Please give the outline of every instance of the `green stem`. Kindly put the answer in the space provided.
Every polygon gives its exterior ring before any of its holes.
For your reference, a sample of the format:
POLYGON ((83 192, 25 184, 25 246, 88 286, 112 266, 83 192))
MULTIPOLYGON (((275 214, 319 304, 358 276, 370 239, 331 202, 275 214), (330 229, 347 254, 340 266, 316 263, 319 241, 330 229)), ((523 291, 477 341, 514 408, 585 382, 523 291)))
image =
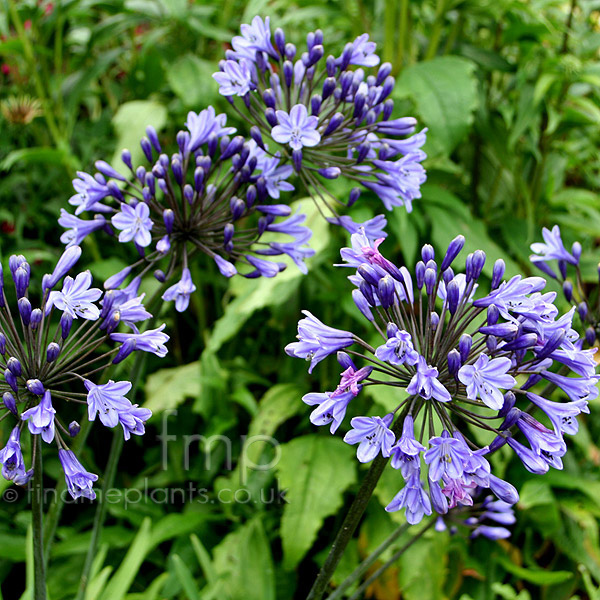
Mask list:
MULTIPOLYGON (((76 600, 83 600, 89 580, 90 571, 96 554, 101 533, 106 517, 108 505, 106 501, 108 492, 113 488, 119 460, 124 443, 123 432, 118 428, 114 433, 100 496, 98 502, 94 519, 92 533, 80 579, 80 583, 76 600)), ((131 393, 131 400, 133 401, 141 380, 141 376, 147 353, 138 351, 131 373, 132 388, 131 393)))
POLYGON ((388 459, 379 454, 374 460, 351 506, 333 543, 328 556, 315 581, 306 600, 321 600, 329 582, 345 550, 357 527, 385 467, 388 459))
POLYGON ((380 577, 382 573, 386 570, 407 550, 435 524, 436 519, 434 518, 418 533, 402 547, 398 551, 393 554, 391 558, 372 574, 356 591, 350 598, 349 600, 358 600, 363 597, 364 592, 374 581, 380 577))
POLYGON ((398 34, 398 42, 396 47, 395 68, 394 70, 396 75, 402 68, 404 60, 404 51, 408 42, 407 37, 408 16, 409 6, 409 0, 401 0, 399 13, 398 34))
POLYGON ((438 0, 437 4, 435 20, 430 38, 430 41, 424 60, 430 60, 435 57, 440 42, 443 25, 443 22, 446 10, 445 4, 446 4, 445 0, 438 0))
POLYGON ((383 552, 407 530, 410 524, 405 523, 397 529, 385 540, 364 560, 360 564, 336 589, 335 592, 330 595, 327 600, 338 600, 342 597, 345 590, 364 574, 383 552))
POLYGON ((41 439, 39 435, 33 435, 34 469, 32 491, 32 520, 33 542, 34 566, 34 600, 46 600, 46 588, 44 555, 43 534, 43 479, 41 439))

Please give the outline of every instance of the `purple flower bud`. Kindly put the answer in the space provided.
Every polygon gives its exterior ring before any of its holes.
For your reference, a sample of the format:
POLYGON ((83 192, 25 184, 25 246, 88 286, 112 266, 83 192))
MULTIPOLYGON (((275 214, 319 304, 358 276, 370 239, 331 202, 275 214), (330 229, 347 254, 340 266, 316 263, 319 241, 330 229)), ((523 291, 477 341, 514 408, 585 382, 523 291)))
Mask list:
POLYGON ((435 252, 433 247, 430 244, 426 244, 422 247, 421 254, 423 262, 427 264, 429 261, 433 261, 435 258, 435 252))
POLYGON ((564 260, 558 260, 558 265, 561 276, 563 280, 566 279, 567 275, 567 262, 564 260))
POLYGON ((367 283, 375 287, 378 287, 379 281, 382 277, 382 276, 373 266, 369 264, 364 263, 358 266, 357 272, 367 283))
POLYGON ((351 190, 349 197, 348 204, 347 202, 347 207, 351 207, 359 198, 361 194, 361 189, 357 187, 356 187, 351 190))
POLYGON ((461 357, 459 351, 453 348, 447 355, 448 367, 450 375, 455 376, 462 365, 461 361, 461 357))
POLYGON ((336 167, 328 167, 326 168, 318 169, 318 173, 322 176, 327 179, 337 179, 341 173, 340 168, 336 167))
POLYGON ((178 156, 175 156, 171 163, 171 170, 174 176, 177 183, 181 185, 183 181, 183 170, 181 162, 178 156))
POLYGON ((278 121, 275 110, 271 108, 266 108, 265 111, 265 117, 268 123, 271 127, 276 127, 274 126, 278 125, 278 121))
POLYGON ((461 358, 462 364, 467 362, 472 345, 472 337, 468 334, 465 333, 460 337, 459 342, 459 350, 461 358))
POLYGON ((448 307, 450 314, 454 314, 457 310, 460 297, 460 289, 458 284, 454 278, 447 284, 446 288, 448 307))
POLYGON ((434 311, 430 313, 430 326, 433 332, 436 330, 439 324, 440 318, 437 312, 434 311))
POLYGON ((15 272, 19 267, 22 264, 26 262, 25 256, 21 255, 11 255, 9 259, 9 268, 13 277, 15 272))
POLYGON ((121 159, 124 164, 131 170, 133 171, 132 160, 131 154, 129 150, 127 149, 123 149, 121 155, 121 159))
POLYGON ((45 391, 44 387, 42 383, 39 379, 28 379, 26 382, 26 386, 29 392, 35 395, 39 396, 43 395, 45 391))
POLYGON ((292 155, 292 159, 294 168, 296 172, 300 172, 301 171, 303 154, 301 149, 297 149, 299 150, 293 150, 292 155))
POLYGON ((46 358, 48 363, 54 362, 58 357, 62 348, 56 342, 51 342, 47 347, 46 358))
POLYGON ((394 106, 394 101, 391 99, 387 99, 384 103, 383 111, 382 113, 382 117, 383 121, 388 121, 390 118, 392 114, 394 106))
POLYGON ((79 433, 81 428, 78 422, 77 421, 73 421, 69 424, 68 429, 69 435, 73 438, 77 436, 79 433))
POLYGON ((506 443, 506 439, 503 435, 499 435, 494 438, 494 440, 489 445, 489 449, 490 453, 495 452, 505 445, 506 443))
POLYGON ((571 302, 573 297, 573 284, 569 281, 565 281, 563 284, 563 292, 567 302, 571 302))
POLYGON ((591 326, 586 329, 585 333, 585 337, 586 341, 589 346, 593 346, 595 342, 596 338, 596 333, 594 327, 591 326))
POLYGON ((424 276, 424 280, 426 292, 429 295, 433 294, 434 289, 436 284, 437 277, 435 271, 429 268, 426 268, 424 276))
MULTIPOLYGON (((196 191, 200 194, 204 191, 204 187, 203 183, 205 175, 205 169, 199 166, 194 170, 194 187, 196 191)), ((171 209, 166 209, 169 210, 171 209)))
POLYGON ((280 55, 283 56, 285 52, 285 34, 281 28, 277 28, 274 33, 274 38, 275 44, 280 55))
POLYGON ((28 270, 22 266, 28 263, 22 263, 15 271, 13 276, 17 294, 17 298, 21 298, 26 294, 29 283, 30 276, 28 270))
POLYGON ((377 303, 374 295, 372 286, 365 281, 360 282, 360 292, 370 306, 376 307, 377 303))
POLYGON ((23 297, 18 299, 18 308, 22 321, 25 326, 29 326, 31 318, 32 308, 30 301, 25 297, 23 297))
POLYGON ((385 80, 380 94, 378 100, 380 102, 382 101, 390 95, 395 85, 395 80, 393 76, 388 76, 385 80))
POLYGON ((140 141, 140 145, 143 152, 147 160, 151 163, 153 162, 153 158, 152 147, 150 141, 145 137, 143 137, 140 141))
POLYGON ((519 495, 515 487, 509 483, 500 479, 492 474, 489 474, 489 486, 492 492, 496 495, 498 499, 512 505, 517 503, 519 500, 519 495))
POLYGON ((514 408, 516 401, 516 397, 514 393, 510 390, 504 393, 503 400, 503 407, 499 410, 498 415, 500 417, 504 417, 514 408))
POLYGON ((311 98, 311 114, 314 115, 318 115, 320 111, 322 100, 321 96, 318 94, 314 94, 311 98))
POLYGON ((3 357, 4 356, 6 352, 6 338, 4 334, 0 332, 0 353, 3 357))
POLYGON ((194 188, 189 184, 185 184, 183 190, 183 195, 189 205, 192 205, 194 201, 194 193, 195 195, 194 188))
POLYGON ((265 146, 264 143, 260 129, 256 126, 252 126, 250 130, 250 134, 252 138, 255 142, 259 148, 265 150, 265 146))
POLYGON ((585 322, 586 318, 588 314, 588 307, 585 301, 579 304, 577 308, 577 311, 582 322, 585 322))
POLYGON ((8 369, 7 368, 4 372, 4 377, 6 382, 12 389, 16 394, 18 391, 18 387, 17 380, 14 374, 8 369))
POLYGON ((326 136, 332 133, 341 125, 345 118, 343 114, 338 112, 333 115, 330 120, 322 136, 326 136))
POLYGON ((489 352, 492 353, 496 351, 498 343, 496 338, 495 337, 490 335, 486 338, 485 343, 486 341, 486 346, 489 352))
POLYGON ((424 263, 419 260, 415 266, 415 274, 417 289, 421 290, 424 284, 424 277, 426 268, 424 263))
POLYGON ((128 266, 106 280, 103 287, 107 290, 111 290, 119 287, 131 273, 132 267, 128 266))
POLYGON ((65 312, 62 315, 60 320, 61 334, 62 339, 65 340, 68 336, 72 327, 73 319, 70 315, 65 312))
POLYGON ((172 209, 165 209, 163 212, 163 220, 168 235, 172 234, 174 221, 174 213, 172 209))
POLYGON ((238 219, 243 215, 246 208, 245 202, 241 199, 236 197, 232 197, 230 201, 230 207, 232 218, 234 221, 238 219))
POLYGON ((111 195, 116 199, 122 202, 124 201, 124 198, 122 193, 116 182, 112 180, 111 180, 107 182, 107 187, 110 192, 111 195))
POLYGON ((291 87, 294 71, 294 67, 292 61, 286 60, 283 65, 283 76, 285 83, 288 88, 291 87))
POLYGON ((243 136, 235 136, 226 146, 224 151, 222 148, 221 160, 225 160, 229 158, 240 151, 245 141, 243 136))
POLYGON ((347 43, 340 59, 340 69, 343 71, 348 67, 353 54, 354 49, 352 43, 347 43))
POLYGON ((334 56, 330 55, 329 55, 326 60, 326 68, 327 76, 330 77, 335 77, 337 71, 336 60, 334 56))
POLYGON ((487 324, 490 325, 494 325, 498 322, 499 316, 499 311, 497 307, 493 304, 488 307, 487 312, 487 324))
MULTIPOLYGON (((208 154, 211 158, 215 155, 217 148, 219 144, 219 139, 217 135, 213 132, 208 136, 207 141, 207 150, 208 154)), ((225 144, 229 142, 228 136, 224 136, 221 143, 225 144)))
POLYGON ((361 291, 357 289, 352 291, 352 297, 355 304, 359 310, 371 323, 374 319, 368 303, 361 291))
POLYGON ((505 269, 505 262, 501 259, 497 259, 494 265, 491 285, 491 289, 494 290, 498 288, 501 282, 504 275, 505 269))
POLYGON ((535 474, 544 474, 548 471, 549 467, 548 463, 540 456, 536 454, 530 449, 515 440, 512 437, 507 439, 507 443, 515 452, 527 470, 535 474))
POLYGON ((322 45, 314 45, 310 50, 308 56, 308 60, 305 67, 309 68, 316 64, 324 55, 324 49, 322 45))
POLYGON ((365 141, 358 146, 357 151, 357 163, 361 163, 368 155, 371 149, 371 144, 367 141, 365 141))
POLYGON ((16 376, 17 377, 19 377, 22 373, 22 367, 20 362, 17 358, 13 357, 10 357, 7 362, 7 366, 10 372, 16 376))
POLYGON ((296 49, 295 45, 291 43, 287 43, 285 47, 285 58, 289 60, 293 60, 296 55, 297 50, 296 49))
POLYGON ((479 328, 479 332, 485 335, 489 335, 496 336, 502 338, 513 338, 518 332, 519 328, 516 324, 508 322, 498 323, 493 325, 483 326, 479 328))
POLYGON ((32 311, 30 320, 30 324, 31 328, 35 331, 41 322, 43 317, 43 313, 41 309, 37 308, 32 311))
MULTIPOLYGON (((486 258, 485 252, 481 250, 476 250, 472 255, 472 271, 470 280, 477 280, 481 274, 482 271, 485 264, 486 258)), ((466 280, 469 280, 468 276, 466 280)))
POLYGON ((5 406, 10 412, 16 416, 18 416, 18 411, 16 405, 16 401, 13 395, 9 392, 5 392, 3 395, 3 402, 5 406))
POLYGON ((159 154, 162 150, 158 138, 157 132, 153 126, 148 126, 146 129, 146 133, 152 145, 156 150, 159 154))
POLYGON ((54 269, 52 274, 48 276, 43 284, 43 292, 45 293, 49 289, 53 288, 60 279, 76 264, 80 257, 82 251, 79 246, 71 246, 65 250, 59 259, 54 269))
POLYGON ((136 178, 139 180, 142 185, 145 185, 146 175, 146 169, 142 166, 138 166, 135 173, 136 174, 136 178))
POLYGON ((540 381, 542 380, 542 376, 540 374, 536 373, 531 375, 530 376, 527 380, 521 387, 522 390, 526 390, 529 389, 535 385, 540 381))
POLYGON ((337 83, 335 77, 327 77, 323 83, 322 94, 322 100, 325 100, 330 97, 333 93, 336 87, 337 83))
POLYGON ((448 285, 454 278, 454 272, 452 268, 448 268, 443 272, 442 276, 445 284, 448 285))
POLYGON ((166 274, 160 269, 156 269, 153 274, 156 280, 162 283, 166 282, 166 274))
POLYGON ((390 275, 386 275, 379 280, 377 294, 384 309, 385 308, 389 308, 394 303, 395 295, 395 288, 394 279, 390 275))
POLYGON ((578 264, 581 256, 582 251, 582 247, 580 243, 577 241, 573 243, 571 251, 572 254, 575 259, 576 263, 574 264, 578 264))
POLYGON ((505 416, 504 420, 499 427, 500 430, 507 430, 511 428, 519 419, 523 413, 520 409, 514 407, 509 410, 505 416))
POLYGON ((362 113, 363 108, 365 104, 366 98, 364 94, 360 93, 355 95, 354 104, 353 118, 359 118, 362 113))
POLYGON ((446 270, 451 265, 454 260, 458 255, 462 249, 465 243, 465 239, 463 235, 459 235, 450 242, 448 249, 442 263, 441 268, 442 272, 446 270))

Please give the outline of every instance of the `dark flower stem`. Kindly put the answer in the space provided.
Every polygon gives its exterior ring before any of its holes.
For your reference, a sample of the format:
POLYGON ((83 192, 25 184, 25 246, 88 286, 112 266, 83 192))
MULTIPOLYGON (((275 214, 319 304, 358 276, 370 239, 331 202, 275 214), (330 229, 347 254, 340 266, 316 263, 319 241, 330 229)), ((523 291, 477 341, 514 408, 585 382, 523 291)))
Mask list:
MULTIPOLYGON (((341 558, 358 525, 386 465, 389 459, 379 454, 374 460, 362 483, 352 504, 332 545, 329 553, 308 595, 306 600, 321 600, 341 558)), ((396 435, 400 433, 403 421, 397 418, 391 431, 396 435)))
POLYGON ((33 543, 34 571, 34 600, 46 600, 46 586, 43 535, 43 498, 44 494, 43 485, 42 456, 41 439, 39 435, 33 435, 34 469, 32 491, 32 521, 33 543))

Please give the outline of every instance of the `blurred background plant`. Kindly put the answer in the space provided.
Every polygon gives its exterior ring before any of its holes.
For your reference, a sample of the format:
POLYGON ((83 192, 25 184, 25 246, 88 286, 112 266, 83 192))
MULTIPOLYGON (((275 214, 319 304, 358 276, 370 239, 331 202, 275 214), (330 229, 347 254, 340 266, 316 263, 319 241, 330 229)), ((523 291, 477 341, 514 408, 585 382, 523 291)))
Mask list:
MULTIPOLYGON (((530 243, 541 240, 541 227, 560 223, 565 245, 581 240, 583 284, 596 285, 600 220, 598 188, 600 159, 600 2, 543 0, 249 1, 125 0, 0 0, 0 239, 2 256, 21 251, 45 262, 60 255, 58 216, 71 194, 76 169, 89 170, 96 158, 116 162, 123 146, 133 149, 148 124, 170 136, 181 127, 189 110, 228 109, 211 76, 234 34, 256 14, 267 15, 298 44, 310 30, 321 27, 328 47, 338 50, 365 31, 376 41, 381 58, 394 64, 396 115, 415 115, 428 129, 428 181, 411 215, 400 209, 390 213, 386 254, 413 263, 422 242, 432 240, 442 249, 460 232, 467 238, 467 250, 484 249, 490 265, 500 256, 507 262, 507 276, 534 270, 528 261, 530 243)), ((326 322, 337 307, 336 326, 346 330, 361 319, 352 303, 344 271, 331 269, 345 237, 312 214, 313 244, 318 251, 307 278, 291 268, 271 281, 224 280, 215 269, 191 265, 194 281, 203 283, 185 315, 167 315, 172 335, 169 359, 146 382, 144 403, 156 413, 144 438, 127 443, 85 599, 217 598, 265 600, 305 596, 363 473, 352 459, 353 449, 311 426, 301 396, 309 390, 304 365, 284 356, 282 347, 293 339, 300 309, 317 310, 326 322), (281 453, 265 442, 248 445, 245 435, 274 436, 281 453), (265 470, 248 470, 250 462, 275 465, 265 470), (287 503, 277 499, 276 489, 287 489, 287 503), (156 439, 167 424, 171 441, 156 439), (153 500, 141 500, 146 491, 157 490, 153 500), (213 436, 227 436, 232 446, 213 436)), ((497 542, 430 530, 365 593, 376 599, 600 598, 600 451, 594 442, 600 434, 595 400, 562 470, 538 479, 501 451, 493 468, 518 483, 521 495, 512 539, 497 542)), ((7 483, 0 480, 0 588, 6 598, 18 597, 20 582, 30 581, 31 556, 26 492, 7 495, 7 483)), ((89 541, 94 506, 66 505, 50 558, 49 591, 52 599, 74 598, 89 541)), ((385 477, 333 581, 339 583, 403 521, 382 509, 399 485, 385 477)), ((83 252, 95 277, 102 279, 126 265, 125 258, 88 237, 83 252)), ((93 471, 102 473, 109 450, 94 430, 83 458, 93 471)), ((397 403, 380 393, 359 399, 361 414, 378 414, 397 403)), ((339 379, 334 367, 318 366, 314 389, 327 389, 339 379)), ((380 211, 376 201, 356 207, 355 220, 365 220, 380 211)), ((371 568, 376 570, 407 540, 401 535, 371 568)), ((48 460, 48 488, 59 478, 59 462, 48 460)), ((336 180, 334 189, 347 198, 345 184, 336 180)), ((230 121, 246 134, 243 122, 230 121)))

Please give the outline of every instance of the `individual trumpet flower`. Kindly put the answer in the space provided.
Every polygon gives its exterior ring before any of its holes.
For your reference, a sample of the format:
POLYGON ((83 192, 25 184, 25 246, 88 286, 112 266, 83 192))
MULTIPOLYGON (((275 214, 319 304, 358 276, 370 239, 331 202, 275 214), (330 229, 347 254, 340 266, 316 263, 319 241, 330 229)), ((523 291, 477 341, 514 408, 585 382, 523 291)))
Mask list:
POLYGON ((236 129, 226 126, 226 115, 216 115, 213 107, 197 113, 189 112, 185 130, 177 134, 177 150, 170 155, 164 153, 155 130, 149 126, 141 144, 147 164, 134 167, 129 150, 123 150, 122 160, 131 173, 128 178, 103 161, 96 161, 97 172, 94 176, 81 172, 73 183, 77 193, 69 201, 75 208, 75 215, 62 210, 59 222, 67 230, 60 239, 68 245, 77 244, 93 231, 104 230, 125 244, 133 244, 139 253, 138 259, 104 284, 107 289, 117 288, 130 276, 152 272, 160 282, 175 282, 163 295, 164 301, 175 301, 176 311, 187 310, 190 295, 196 290, 189 268, 191 257, 200 252, 212 258, 223 275, 229 278, 239 272, 246 277, 273 277, 287 266, 276 258, 286 254, 306 273, 305 259, 315 253, 306 245, 313 233, 304 225, 305 215, 292 213, 290 206, 279 201, 281 193, 294 188, 286 180, 292 170, 280 165, 277 156, 270 157, 253 142, 238 136, 230 137, 236 129), (93 219, 81 219, 83 213, 93 214, 93 219))
POLYGON ((352 247, 340 250, 345 266, 356 270, 348 279, 356 286, 352 293, 355 304, 381 340, 373 345, 353 333, 325 325, 310 313, 298 323, 298 341, 286 346, 287 354, 310 361, 310 369, 335 352, 343 370, 339 384, 333 391, 305 394, 303 401, 314 408, 310 418, 314 425, 328 425, 334 433, 352 409, 352 400, 367 386, 391 386, 398 391, 398 405, 386 416, 354 416, 343 440, 357 446, 357 460, 367 463, 379 455, 390 458, 391 467, 400 471, 405 485, 387 507, 388 512, 405 509, 408 523, 416 523, 433 511, 443 515, 452 507, 467 502, 474 487, 489 488, 500 500, 513 504, 519 499, 515 487, 493 475, 487 455, 507 444, 531 473, 543 474, 551 467, 562 470, 562 456, 567 452, 564 435, 577 433, 577 414, 589 411, 586 403, 597 395, 594 349, 581 350, 579 337, 571 325, 573 311, 561 316, 554 303, 555 293, 544 293, 545 279, 518 275, 503 281, 505 266, 500 258, 493 266, 490 290, 479 283, 487 256, 480 250, 467 255, 463 272, 455 273, 453 266, 464 245, 464 236, 453 239, 444 255, 436 260, 433 246, 425 245, 412 273, 406 266, 397 266, 378 250, 382 240, 371 242, 362 232, 352 235, 352 247), (570 402, 555 402, 544 397, 547 384, 560 387, 569 395, 570 402), (530 414, 538 408, 547 416, 551 429, 530 414), (473 437, 473 428, 481 429, 481 437, 473 437), (488 446, 478 442, 483 436, 488 435, 488 446))
POLYGON ((319 30, 307 34, 305 52, 288 42, 282 29, 278 28, 271 40, 270 19, 255 16, 251 25, 241 25, 242 35, 234 37, 218 72, 212 75, 219 85, 219 90, 249 124, 251 136, 263 150, 293 166, 302 182, 328 220, 346 227, 353 234, 358 227, 346 216, 341 219, 332 202, 339 202, 328 189, 327 181, 343 176, 356 183, 346 204, 350 206, 358 199, 363 188, 370 190, 381 199, 387 211, 401 205, 411 212, 413 201, 421 196, 420 187, 427 177, 421 163, 426 156, 422 149, 426 139, 424 130, 415 134, 416 121, 413 117, 392 118, 394 103, 390 97, 395 83, 389 62, 374 70, 381 61, 375 52, 376 46, 365 33, 347 45, 339 56, 325 54, 323 33, 319 30))
POLYGON ((52 272, 43 277, 39 295, 39 287, 31 284, 31 266, 22 255, 10 256, 9 269, 13 283, 16 303, 9 302, 2 269, 0 265, 0 365, 4 372, 0 385, 3 401, 0 420, 15 419, 16 423, 5 446, 0 452, 3 477, 23 486, 32 477, 33 469, 27 469, 21 445, 23 429, 27 428, 32 436, 39 436, 46 443, 56 443, 69 491, 74 498, 82 496, 96 498, 92 486, 97 476, 86 471, 68 445, 68 440, 78 434, 80 428, 77 420, 65 425, 73 415, 73 405, 87 405, 87 419, 93 421, 98 416, 104 425, 110 427, 122 426, 125 440, 144 433, 144 424, 151 415, 150 410, 134 405, 126 397, 132 386, 128 381, 98 382, 107 368, 120 362, 134 351, 146 351, 164 357, 169 337, 162 332, 164 325, 155 330, 140 333, 137 327, 152 316, 145 308, 135 286, 116 294, 95 288, 89 271, 80 272, 74 278, 66 274, 73 269, 81 254, 81 247, 74 245, 66 249, 52 272), (120 326, 134 333, 119 331, 120 326), (62 280, 62 287, 55 290, 62 280))

